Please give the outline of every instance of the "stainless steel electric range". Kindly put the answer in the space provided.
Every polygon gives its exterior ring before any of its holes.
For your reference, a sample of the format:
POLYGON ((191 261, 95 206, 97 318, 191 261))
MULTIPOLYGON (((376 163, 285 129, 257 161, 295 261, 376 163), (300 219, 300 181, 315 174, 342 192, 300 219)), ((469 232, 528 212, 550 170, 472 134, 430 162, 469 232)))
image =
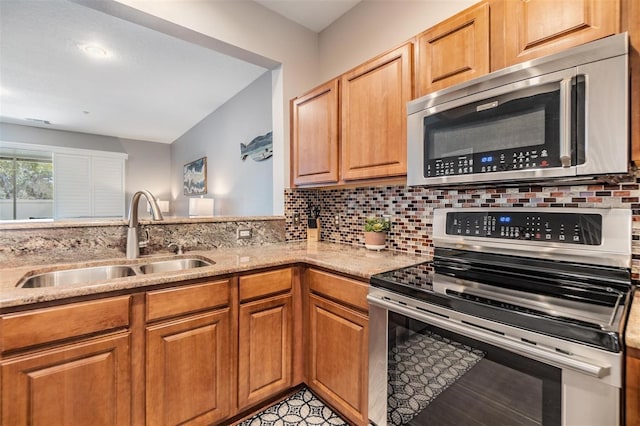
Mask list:
POLYGON ((475 209, 435 209, 433 224, 434 260, 430 262, 373 276, 370 281, 370 338, 369 411, 371 421, 377 425, 595 425, 616 425, 622 422, 623 341, 622 333, 631 293, 631 212, 626 209, 507 208, 475 209))

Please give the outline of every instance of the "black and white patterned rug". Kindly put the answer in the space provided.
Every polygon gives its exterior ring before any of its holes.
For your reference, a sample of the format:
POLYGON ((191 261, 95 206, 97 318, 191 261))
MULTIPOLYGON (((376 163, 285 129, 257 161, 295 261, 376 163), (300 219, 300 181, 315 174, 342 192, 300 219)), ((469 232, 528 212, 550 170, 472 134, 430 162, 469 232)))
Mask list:
MULTIPOLYGON (((483 352, 425 330, 421 334, 415 333, 392 349, 389 354, 388 363, 388 390, 389 394, 387 411, 388 423, 397 426, 408 423, 412 418, 425 409, 430 402, 479 362, 484 356, 483 352)), ((403 330, 408 334, 413 332, 403 330)))
POLYGON ((268 408, 254 416, 238 424, 238 426, 295 426, 318 425, 347 425, 347 423, 343 420, 321 401, 307 388, 302 388, 292 396, 268 408))

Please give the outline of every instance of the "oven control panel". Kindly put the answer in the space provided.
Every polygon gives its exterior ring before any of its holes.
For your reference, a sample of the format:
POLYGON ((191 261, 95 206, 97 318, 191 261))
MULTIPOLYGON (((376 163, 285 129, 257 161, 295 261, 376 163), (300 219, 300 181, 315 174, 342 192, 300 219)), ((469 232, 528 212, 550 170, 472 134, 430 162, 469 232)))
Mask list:
POLYGON ((533 211, 521 212, 466 212, 460 211, 447 213, 446 228, 446 234, 462 236, 518 240, 543 241, 558 243, 590 245, 600 245, 602 238, 602 218, 600 214, 582 213, 542 213, 533 211))

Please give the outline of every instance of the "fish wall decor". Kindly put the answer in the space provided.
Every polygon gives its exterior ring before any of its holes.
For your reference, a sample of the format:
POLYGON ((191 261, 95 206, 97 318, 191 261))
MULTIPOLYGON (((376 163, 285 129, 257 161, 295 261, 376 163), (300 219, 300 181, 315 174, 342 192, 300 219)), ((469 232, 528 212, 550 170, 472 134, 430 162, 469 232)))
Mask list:
POLYGON ((271 157, 273 149, 272 132, 268 132, 267 134, 255 137, 250 143, 246 145, 240 142, 241 156, 241 160, 244 161, 247 157, 251 157, 254 161, 262 161, 271 157))

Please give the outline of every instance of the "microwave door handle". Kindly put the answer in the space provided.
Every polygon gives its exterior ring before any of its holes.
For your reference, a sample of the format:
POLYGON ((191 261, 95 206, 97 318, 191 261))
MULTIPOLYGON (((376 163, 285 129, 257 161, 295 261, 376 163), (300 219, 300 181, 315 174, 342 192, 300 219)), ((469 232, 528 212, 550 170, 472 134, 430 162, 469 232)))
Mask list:
POLYGON ((571 166, 571 100, 572 78, 565 78, 560 83, 560 154, 560 160, 563 167, 566 168, 571 166))

